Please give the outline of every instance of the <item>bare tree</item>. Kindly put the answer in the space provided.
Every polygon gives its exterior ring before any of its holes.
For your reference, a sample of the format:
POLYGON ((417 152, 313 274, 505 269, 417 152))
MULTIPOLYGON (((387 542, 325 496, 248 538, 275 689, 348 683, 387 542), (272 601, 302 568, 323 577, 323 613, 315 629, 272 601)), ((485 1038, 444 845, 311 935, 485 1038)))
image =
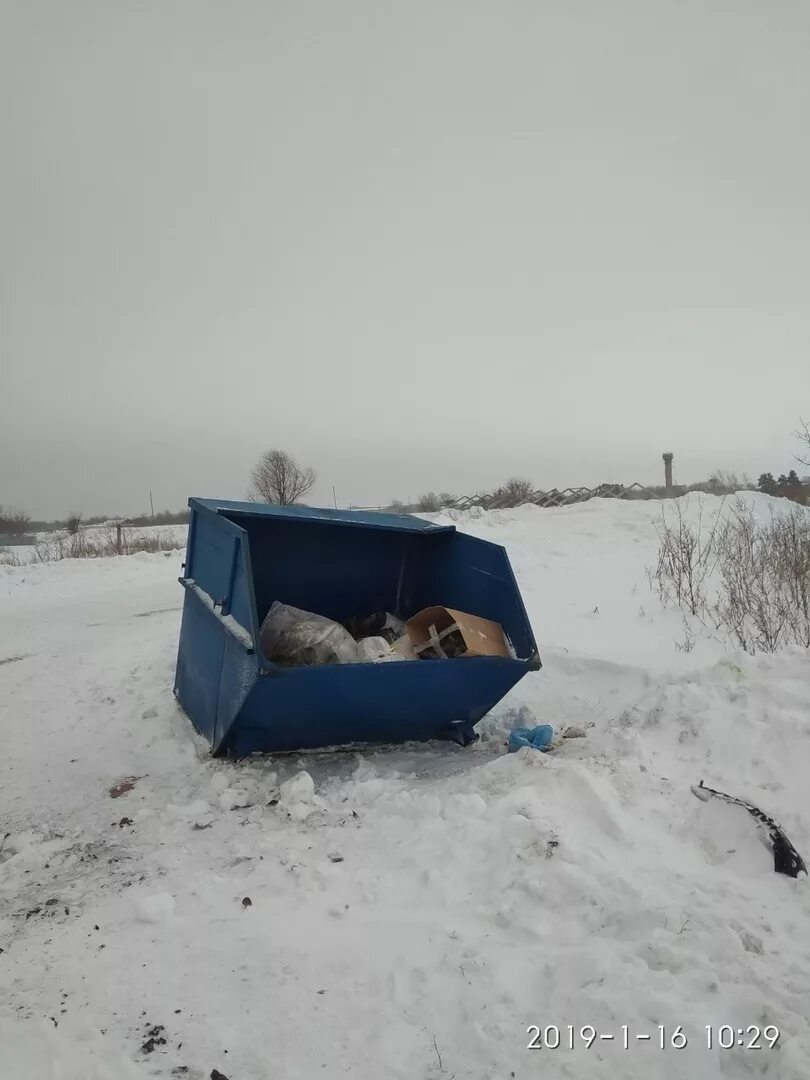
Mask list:
POLYGON ((293 457, 284 451, 274 449, 264 453, 252 471, 249 497, 252 501, 288 505, 294 504, 312 488, 317 476, 312 468, 299 466, 293 457))
POLYGON ((747 485, 745 479, 741 480, 736 473, 729 471, 718 469, 711 474, 707 483, 708 490, 713 493, 724 494, 733 494, 742 489, 747 485))
POLYGON ((493 493, 494 498, 505 505, 512 507, 524 504, 529 501, 534 489, 532 484, 528 479, 517 477, 512 477, 493 493))
POLYGON ((417 500, 416 507, 419 512, 427 513, 432 512, 438 512, 442 506, 441 497, 434 492, 430 492, 420 496, 417 500))
POLYGON ((71 512, 66 519, 65 523, 65 527, 69 535, 74 536, 78 534, 82 525, 83 515, 81 512, 71 512))
POLYGON ((21 510, 17 510, 0 506, 0 533, 16 536, 24 534, 31 521, 30 515, 21 510))
POLYGON ((800 426, 794 434, 803 444, 807 449, 797 456, 796 460, 803 465, 810 466, 810 423, 804 420, 800 420, 800 426))

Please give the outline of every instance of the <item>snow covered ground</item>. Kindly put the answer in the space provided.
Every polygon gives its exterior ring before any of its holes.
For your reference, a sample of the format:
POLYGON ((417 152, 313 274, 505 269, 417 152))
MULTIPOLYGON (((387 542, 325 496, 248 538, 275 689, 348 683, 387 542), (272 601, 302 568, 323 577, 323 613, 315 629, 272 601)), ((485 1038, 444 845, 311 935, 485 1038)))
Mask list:
MULTIPOLYGON (((67 549, 71 541, 64 529, 50 532, 41 531, 35 534, 36 544, 0 546, 0 565, 14 561, 23 564, 45 561, 55 561, 60 548, 67 549)), ((162 548, 174 543, 178 548, 185 547, 188 525, 150 525, 146 526, 123 526, 123 544, 133 544, 142 537, 156 539, 162 548)), ((104 548, 114 542, 116 537, 116 527, 114 523, 103 525, 82 526, 81 535, 89 544, 104 548)))
MULTIPOLYGON (((689 654, 675 647, 685 637, 679 614, 659 609, 644 572, 654 558, 660 504, 596 501, 572 507, 452 515, 463 529, 507 545, 541 649, 544 671, 527 677, 481 726, 482 741, 470 749, 440 744, 356 753, 293 755, 238 764, 211 760, 171 695, 181 599, 177 553, 0 568, 0 836, 0 966, 0 1041, 3 1076, 32 1080, 142 1080, 147 1077, 246 1080, 352 1076, 362 1080, 501 1080, 511 1077, 807 1080, 810 1051, 810 896, 807 880, 779 876, 743 810, 695 800, 688 787, 698 780, 752 800, 777 818, 802 854, 810 856, 810 659, 804 650, 756 658, 725 652, 717 642, 699 639, 689 654), (505 733, 530 714, 539 722, 586 727, 587 737, 563 740, 552 753, 505 753, 505 733), (719 1025, 776 1025, 782 1033, 775 1049, 717 1048, 719 1025), (527 1027, 559 1026, 561 1049, 528 1050, 527 1027), (658 1024, 687 1035, 685 1049, 659 1049, 658 1024), (138 779, 116 799, 109 791, 126 777, 138 779), (577 1033, 584 1024, 597 1030, 590 1049, 577 1033), (574 1050, 566 1049, 568 1024, 577 1030, 574 1050)), ((773 502, 750 496, 763 514, 773 502)))

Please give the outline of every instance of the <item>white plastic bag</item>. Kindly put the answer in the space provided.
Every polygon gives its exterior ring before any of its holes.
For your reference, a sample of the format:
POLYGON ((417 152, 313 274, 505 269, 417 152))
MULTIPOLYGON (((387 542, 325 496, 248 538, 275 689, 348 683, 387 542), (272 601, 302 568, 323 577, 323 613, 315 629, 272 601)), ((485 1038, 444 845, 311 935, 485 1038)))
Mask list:
POLYGON ((383 636, 370 636, 357 641, 358 658, 360 662, 376 662, 398 661, 406 658, 394 652, 393 648, 383 636))
POLYGON ((342 663, 356 663, 360 661, 357 644, 346 629, 326 617, 275 601, 271 607, 262 624, 260 635, 261 647, 267 659, 278 663, 301 666, 342 663))

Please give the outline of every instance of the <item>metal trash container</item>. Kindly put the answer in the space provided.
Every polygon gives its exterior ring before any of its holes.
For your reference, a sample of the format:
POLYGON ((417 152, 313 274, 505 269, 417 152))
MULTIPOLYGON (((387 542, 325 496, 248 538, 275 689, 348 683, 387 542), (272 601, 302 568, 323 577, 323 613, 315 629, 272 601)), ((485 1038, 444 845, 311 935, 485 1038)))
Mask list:
POLYGON ((541 667, 534 637, 504 547, 459 532, 453 525, 439 525, 411 516, 193 498, 182 584, 185 592, 174 692, 199 733, 208 740, 215 755, 239 758, 256 751, 286 751, 366 742, 383 743, 450 738, 464 744, 476 738, 473 726, 528 672, 541 667), (341 621, 371 611, 388 611, 404 619, 427 607, 440 604, 495 620, 504 628, 518 659, 488 656, 386 663, 333 664, 304 667, 280 667, 262 655, 259 632, 262 621, 274 600, 341 621))

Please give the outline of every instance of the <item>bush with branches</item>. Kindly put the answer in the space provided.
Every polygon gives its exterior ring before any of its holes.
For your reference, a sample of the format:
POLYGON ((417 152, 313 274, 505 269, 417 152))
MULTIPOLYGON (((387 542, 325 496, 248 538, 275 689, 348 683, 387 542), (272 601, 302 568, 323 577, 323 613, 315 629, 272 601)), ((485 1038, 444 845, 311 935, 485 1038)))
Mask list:
POLYGON ((651 587, 656 590, 664 606, 671 603, 684 609, 707 628, 748 653, 773 652, 786 645, 810 646, 810 515, 798 506, 785 513, 772 513, 767 521, 759 521, 752 507, 737 498, 724 520, 720 509, 708 531, 703 523, 701 506, 696 527, 684 521, 682 506, 676 504, 675 519, 664 514, 658 527, 659 549, 657 564, 648 571, 651 587))
POLYGON ((433 492, 419 496, 416 503, 416 509, 420 512, 426 513, 437 512, 442 509, 442 501, 439 495, 433 492))
POLYGON ((697 526, 691 525, 684 517, 685 502, 677 499, 668 513, 662 506, 661 519, 655 526, 659 541, 657 565, 647 571, 650 585, 655 588, 663 607, 670 603, 686 608, 693 615, 700 615, 705 611, 707 603, 706 588, 718 560, 718 532, 722 511, 717 512, 713 523, 709 529, 704 528, 704 511, 703 500, 699 501, 697 526))
POLYGON ((170 531, 142 533, 125 526, 113 525, 103 529, 89 531, 82 529, 73 534, 63 531, 35 546, 33 553, 34 561, 44 563, 57 562, 66 559, 91 559, 133 554, 141 552, 153 553, 174 551, 182 546, 170 531))
POLYGON ((76 536, 80 531, 83 521, 83 514, 80 512, 71 512, 68 516, 65 522, 65 528, 69 536, 76 536))
POLYGON ((517 477, 513 477, 508 480, 499 488, 495 491, 494 496, 512 506, 516 506, 524 504, 530 500, 534 490, 533 484, 528 479, 517 477))

